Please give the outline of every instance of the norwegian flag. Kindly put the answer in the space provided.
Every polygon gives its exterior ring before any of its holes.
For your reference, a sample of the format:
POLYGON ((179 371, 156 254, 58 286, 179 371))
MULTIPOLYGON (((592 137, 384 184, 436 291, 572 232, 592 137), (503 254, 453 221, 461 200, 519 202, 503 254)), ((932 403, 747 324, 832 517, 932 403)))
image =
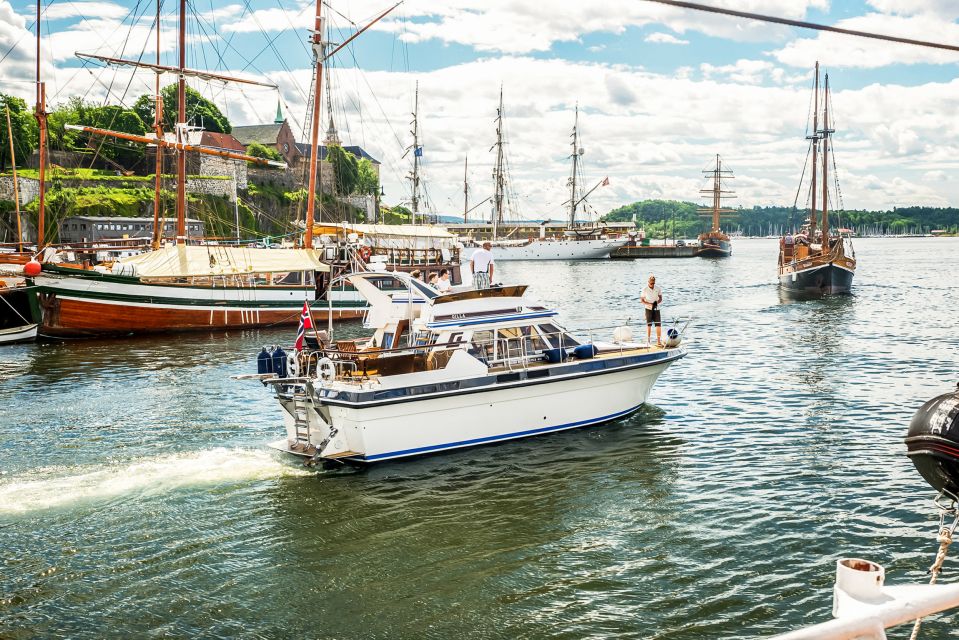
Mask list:
POLYGON ((294 349, 298 352, 302 350, 305 334, 308 329, 312 329, 312 324, 308 302, 304 300, 304 304, 297 333, 294 349))
POLYGON ((602 181, 601 186, 608 186, 610 183, 609 178, 607 177, 602 181))

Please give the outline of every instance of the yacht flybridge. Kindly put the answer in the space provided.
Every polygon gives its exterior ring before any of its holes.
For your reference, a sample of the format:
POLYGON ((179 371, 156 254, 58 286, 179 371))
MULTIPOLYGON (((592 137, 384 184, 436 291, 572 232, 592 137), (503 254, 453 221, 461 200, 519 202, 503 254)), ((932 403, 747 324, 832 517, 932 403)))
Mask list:
POLYGON ((443 294, 403 273, 389 274, 398 284, 382 291, 382 273, 355 273, 346 277, 370 304, 363 324, 375 332, 369 338, 331 342, 326 332, 314 332, 312 347, 271 358, 269 352, 261 353, 259 379, 272 386, 285 414, 286 437, 270 445, 314 463, 332 459, 363 463, 423 454, 593 425, 624 417, 641 408, 660 373, 687 353, 679 345, 682 331, 669 328, 665 347, 634 341, 629 326, 615 328, 608 343, 572 335, 557 323, 557 312, 526 299, 526 286, 500 286, 482 290, 462 290, 443 294))

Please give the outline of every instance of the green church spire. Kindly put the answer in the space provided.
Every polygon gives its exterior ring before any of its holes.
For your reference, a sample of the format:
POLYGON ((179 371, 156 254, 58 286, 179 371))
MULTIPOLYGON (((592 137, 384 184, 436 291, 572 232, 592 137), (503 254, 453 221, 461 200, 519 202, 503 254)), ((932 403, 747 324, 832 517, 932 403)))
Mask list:
POLYGON ((278 98, 276 115, 274 123, 277 124, 282 124, 285 120, 285 119, 282 113, 281 106, 279 99, 278 98))

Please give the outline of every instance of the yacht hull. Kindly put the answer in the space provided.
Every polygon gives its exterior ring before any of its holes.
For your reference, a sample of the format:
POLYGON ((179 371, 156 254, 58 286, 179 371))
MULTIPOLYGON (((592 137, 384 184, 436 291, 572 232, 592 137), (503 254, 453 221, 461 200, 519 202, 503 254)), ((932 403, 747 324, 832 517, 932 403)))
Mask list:
POLYGON ((670 364, 685 354, 680 349, 635 358, 626 358, 617 366, 598 371, 589 371, 590 360, 570 366, 574 370, 566 375, 511 380, 507 383, 498 382, 503 376, 491 376, 494 381, 489 387, 470 388, 468 392, 443 394, 433 398, 401 397, 394 401, 354 405, 330 403, 314 392, 309 411, 312 449, 296 451, 289 443, 297 442, 293 398, 278 397, 285 410, 287 439, 273 444, 275 448, 303 456, 312 455, 329 435, 331 426, 336 428, 337 447, 353 454, 339 457, 353 462, 368 463, 468 447, 600 424, 628 416, 644 404, 655 381, 670 364))
MULTIPOLYGON (((313 288, 293 287, 281 289, 177 286, 142 283, 135 278, 113 277, 60 276, 54 277, 40 275, 34 279, 31 291, 31 312, 44 337, 63 338, 266 327, 298 324, 304 300, 313 298, 313 288)), ((365 310, 354 302, 345 306, 332 308, 333 320, 360 318, 365 310)), ((329 308, 325 300, 311 303, 315 322, 328 320, 329 308)))
POLYGON ((848 267, 832 262, 804 268, 782 270, 779 277, 781 286, 788 291, 811 294, 827 294, 850 293, 855 271, 848 267))
MULTIPOLYGON (((518 245, 497 245, 492 248, 494 261, 568 260, 583 260, 608 258, 612 249, 625 245, 626 240, 601 239, 583 240, 547 240, 533 239, 527 243, 518 245)), ((468 262, 472 254, 476 249, 463 250, 464 261, 468 262)))

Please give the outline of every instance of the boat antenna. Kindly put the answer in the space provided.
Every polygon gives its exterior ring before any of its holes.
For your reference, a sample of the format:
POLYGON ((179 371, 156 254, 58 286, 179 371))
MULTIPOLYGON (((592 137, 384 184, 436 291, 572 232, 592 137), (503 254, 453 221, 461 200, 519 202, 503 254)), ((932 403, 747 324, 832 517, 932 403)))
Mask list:
MULTIPOLYGON (((186 0, 180 0, 179 13, 179 37, 178 66, 179 70, 177 95, 178 103, 176 129, 176 138, 178 143, 182 145, 187 143, 186 104, 185 98, 186 92, 186 81, 184 72, 186 68, 186 25, 187 15, 186 0)), ((176 244, 185 244, 186 238, 186 150, 180 146, 177 152, 176 237, 176 244)))
POLYGON ((464 224, 468 224, 469 202, 468 168, 468 153, 464 160, 464 209, 463 220, 464 224))

